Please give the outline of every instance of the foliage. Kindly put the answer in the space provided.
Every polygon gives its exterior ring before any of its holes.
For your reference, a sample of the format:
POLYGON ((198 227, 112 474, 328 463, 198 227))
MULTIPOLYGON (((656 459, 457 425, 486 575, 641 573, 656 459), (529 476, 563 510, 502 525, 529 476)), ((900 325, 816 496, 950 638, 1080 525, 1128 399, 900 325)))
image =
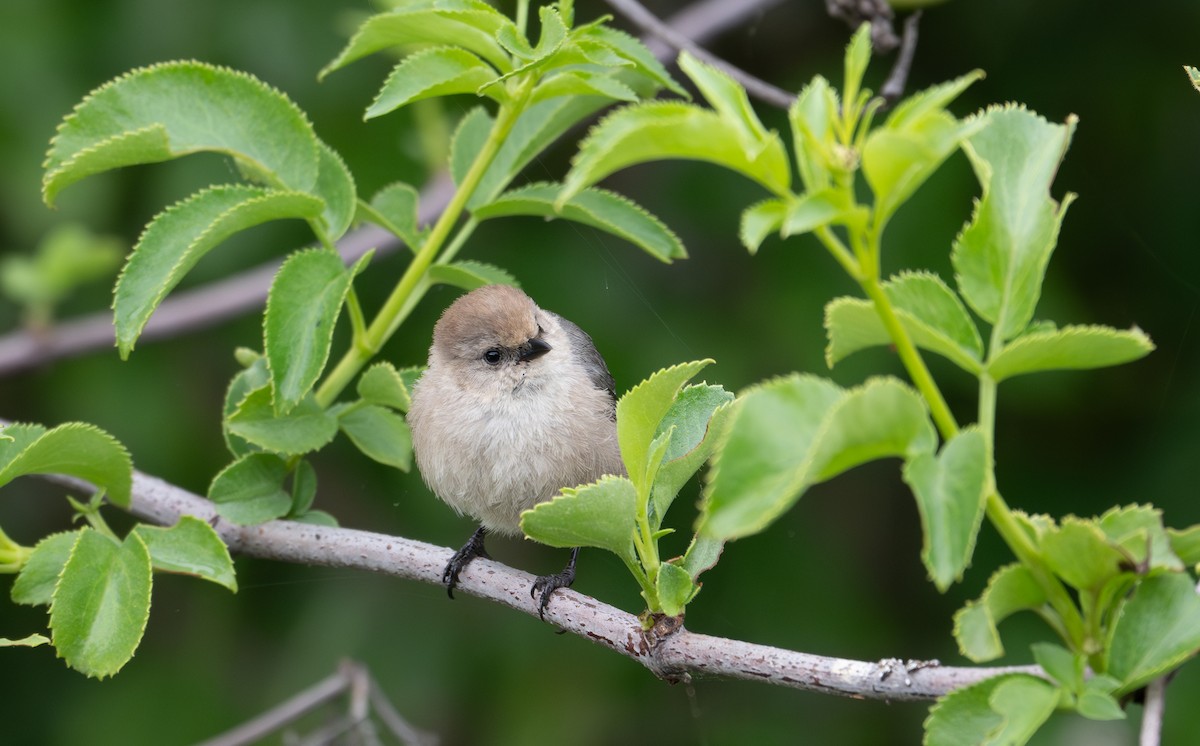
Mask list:
MULTIPOLYGON (((1097 518, 1029 516, 1009 510, 996 485, 994 448, 997 384, 1014 376, 1052 370, 1097 368, 1134 361, 1154 349, 1142 331, 1033 321, 1043 279, 1072 195, 1056 201, 1048 191, 1077 124, 1053 125, 1019 105, 994 107, 960 121, 945 108, 981 74, 975 72, 909 96, 876 125, 880 102, 861 86, 870 51, 866 25, 847 46, 843 92, 818 77, 802 90, 789 112, 795 160, 803 185, 794 192, 779 165, 780 138, 760 124, 741 89, 724 74, 684 54, 679 63, 712 108, 691 104, 631 104, 608 116, 592 130, 573 163, 559 203, 625 165, 668 158, 701 159, 727 167, 762 185, 772 196, 744 210, 740 236, 753 253, 774 233, 785 239, 811 233, 859 286, 866 298, 835 298, 826 308, 829 365, 870 346, 893 344, 916 389, 891 378, 876 379, 849 391, 814 376, 792 376, 763 383, 737 396, 714 452, 699 523, 699 536, 720 543, 764 530, 810 487, 862 462, 888 456, 900 457, 923 522, 923 560, 935 585, 943 591, 963 576, 984 514, 1019 560, 996 574, 982 597, 959 612, 954 631, 964 654, 976 661, 993 660, 1003 651, 996 625, 1017 610, 1035 610, 1061 639, 1072 676, 1051 672, 1057 686, 1016 674, 954 693, 930 712, 926 743, 1025 743, 1055 709, 1071 709, 1100 720, 1124 715, 1114 700, 1169 672, 1200 650, 1200 603, 1170 537, 1159 512, 1148 505, 1114 509, 1097 518), (960 148, 968 155, 983 193, 950 251, 956 288, 928 270, 906 271, 884 281, 880 274, 883 235, 890 218, 951 153, 960 148), (921 356, 924 350, 944 357, 978 379, 979 421, 961 429, 921 356), (678 139, 660 135, 673 127, 687 133, 678 139), (986 345, 975 317, 989 326, 986 345), (1084 665, 1097 675, 1084 684, 1084 665), (870 191, 859 190, 859 173, 870 191)), ((1048 647, 1034 652, 1050 671, 1048 647)))
MULTIPOLYGON (((519 0, 514 21, 480 0, 412 0, 366 18, 321 77, 380 51, 401 54, 364 116, 373 119, 430 98, 470 94, 483 101, 459 119, 448 157, 456 193, 433 226, 417 225, 418 191, 399 181, 364 199, 343 159, 318 137, 305 114, 283 94, 248 74, 189 60, 142 67, 94 90, 62 122, 46 156, 43 197, 51 205, 61 190, 95 173, 208 151, 231 158, 240 182, 205 187, 150 219, 113 291, 118 350, 127 358, 154 310, 200 260, 232 235, 271 220, 303 219, 319 244, 288 255, 273 281, 264 315, 262 350, 240 350, 223 408, 223 431, 232 461, 214 477, 207 493, 224 520, 247 525, 282 517, 326 523, 334 518, 311 507, 319 485, 310 457, 342 433, 367 458, 405 471, 411 467, 411 438, 405 418, 419 369, 371 361, 432 286, 517 283, 507 270, 456 256, 482 221, 511 216, 560 218, 612 233, 666 263, 688 256, 677 235, 642 207, 595 184, 624 167, 668 159, 700 160, 741 174, 767 193, 742 213, 738 236, 751 254, 778 237, 814 236, 863 293, 831 300, 824 311, 829 366, 872 346, 893 345, 912 382, 885 375, 848 388, 811 374, 781 375, 734 396, 715 384, 687 385, 711 360, 680 364, 656 372, 620 397, 616 427, 627 474, 571 488, 522 515, 525 534, 551 546, 603 548, 619 556, 639 585, 648 616, 682 616, 727 543, 768 529, 812 487, 871 460, 897 458, 922 520, 922 561, 939 591, 962 579, 985 517, 1015 556, 955 618, 954 635, 965 657, 986 662, 1004 653, 998 625, 1017 611, 1036 612, 1060 640, 1031 649, 1050 680, 1012 673, 953 693, 930 710, 926 743, 1025 743, 1055 710, 1068 709, 1097 720, 1124 717, 1118 700, 1191 659, 1200 647, 1200 606, 1187 568, 1200 560, 1200 528, 1170 530, 1152 505, 1117 507, 1096 518, 1033 516, 1010 510, 996 484, 995 423, 999 383, 1022 374, 1107 367, 1137 360, 1154 348, 1141 330, 1035 320, 1045 274, 1073 195, 1050 196, 1077 122, 1053 124, 1019 105, 993 107, 960 120, 947 107, 983 74, 975 71, 907 97, 888 113, 862 82, 870 57, 869 30, 861 28, 847 47, 841 92, 819 75, 803 88, 787 114, 791 144, 762 124, 740 84, 685 52, 678 63, 705 101, 650 100, 662 90, 687 95, 640 43, 600 21, 576 25, 570 0, 538 7, 539 36, 526 33, 528 1, 519 0), (881 275, 887 224, 942 164, 960 148, 970 161, 982 193, 949 252, 954 284, 924 268, 881 275), (346 268, 333 245, 356 220, 377 223, 413 249, 411 261, 380 308, 368 319, 354 288, 372 257, 346 268), (557 137, 613 102, 624 104, 589 131, 562 182, 513 183, 557 137), (691 542, 682 557, 660 557, 666 514, 685 485, 710 462, 691 542), (960 427, 923 359, 926 352, 942 356, 977 381, 978 419, 960 427), (351 340, 337 351, 334 332, 344 310, 351 340)), ((50 430, 20 425, 6 428, 0 447, 0 485, 21 473, 64 472, 96 483, 98 494, 75 507, 89 525, 25 548, 0 535, 0 569, 20 573, 12 594, 18 603, 49 605, 54 646, 69 665, 94 677, 112 675, 133 655, 148 617, 152 569, 193 574, 236 589, 228 553, 210 526, 190 518, 167 530, 140 525, 119 539, 99 517, 100 498, 128 507, 130 463, 122 448, 97 429, 76 424, 50 430)), ((33 303, 57 298, 10 271, 33 303)), ((37 635, 5 645, 41 645, 37 635)))
POLYGON ((108 434, 91 425, 71 423, 50 429, 30 424, 11 424, 0 430, 0 486, 26 474, 64 474, 88 481, 98 490, 87 504, 70 501, 89 525, 76 530, 52 534, 31 547, 20 546, 0 530, 0 572, 17 574, 11 594, 14 603, 49 607, 50 640, 37 633, 17 641, 5 640, 5 645, 38 645, 50 642, 68 665, 86 674, 101 678, 115 674, 132 657, 140 641, 149 613, 153 570, 194 575, 236 590, 233 567, 226 546, 208 523, 186 516, 170 529, 138 525, 122 539, 111 530, 98 512, 103 500, 125 508, 130 506, 132 465, 127 451, 108 434))

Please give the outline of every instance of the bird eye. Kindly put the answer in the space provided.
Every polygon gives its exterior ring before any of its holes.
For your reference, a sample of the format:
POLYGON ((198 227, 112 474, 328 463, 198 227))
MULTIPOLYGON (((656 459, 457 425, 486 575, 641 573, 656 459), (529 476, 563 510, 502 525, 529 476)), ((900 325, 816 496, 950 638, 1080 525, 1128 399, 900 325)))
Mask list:
POLYGON ((495 348, 491 348, 486 351, 483 356, 483 360, 488 364, 493 366, 499 364, 502 357, 500 350, 495 348))

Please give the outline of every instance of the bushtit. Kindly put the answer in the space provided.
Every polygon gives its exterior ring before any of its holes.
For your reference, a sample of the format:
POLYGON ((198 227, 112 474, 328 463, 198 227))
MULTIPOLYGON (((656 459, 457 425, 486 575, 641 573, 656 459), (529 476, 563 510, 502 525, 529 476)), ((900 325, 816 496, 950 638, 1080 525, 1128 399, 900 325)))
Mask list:
MULTIPOLYGON (((616 434, 614 381, 590 337, 575 324, 536 305, 525 293, 509 285, 482 286, 454 301, 435 325, 427 369, 415 386, 408 416, 417 464, 427 485, 445 503, 477 520, 481 525, 447 565, 442 578, 451 597, 461 571, 477 556, 486 556, 484 541, 486 533, 520 535, 520 513, 554 497, 563 488, 589 483, 606 474, 625 474, 616 434)), ((563 572, 537 578, 530 595, 541 594, 539 613, 543 614, 553 591, 572 584, 578 551, 575 547, 563 572)))

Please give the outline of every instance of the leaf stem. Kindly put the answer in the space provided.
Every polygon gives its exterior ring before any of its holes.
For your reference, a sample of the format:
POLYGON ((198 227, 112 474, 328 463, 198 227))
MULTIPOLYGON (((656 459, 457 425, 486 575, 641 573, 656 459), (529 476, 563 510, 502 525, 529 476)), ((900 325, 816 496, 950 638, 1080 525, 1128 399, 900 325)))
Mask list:
POLYGON ((814 233, 831 255, 843 268, 851 278, 858 282, 862 282, 862 269, 858 261, 852 253, 827 225, 816 229, 814 233))
POLYGON ((33 550, 32 548, 23 546, 12 540, 0 528, 0 574, 11 574, 19 572, 25 564, 33 550))
MULTIPOLYGON (((979 395, 978 412, 979 426, 984 435, 986 444, 988 496, 985 505, 985 511, 989 520, 1013 553, 1029 570, 1045 594, 1050 605, 1061 620, 1062 628, 1058 631, 1071 646, 1081 652, 1088 633, 1079 609, 1062 583, 1047 567, 1038 548, 1017 520, 996 487, 994 449, 997 396, 997 383, 987 371, 987 364, 979 377, 979 395)), ((988 348, 988 363, 1003 350, 1003 339, 997 328, 993 328, 988 348)))
POLYGON ((644 573, 643 593, 650 612, 655 613, 662 611, 656 589, 658 572, 661 563, 658 552, 658 544, 650 527, 649 513, 650 487, 646 486, 644 490, 639 489, 636 520, 637 526, 634 535, 634 546, 644 573))
POLYGON ((427 288, 426 272, 464 211, 466 205, 524 108, 532 88, 533 78, 518 83, 517 94, 500 107, 488 137, 446 208, 441 214, 404 273, 365 333, 362 346, 354 346, 346 352, 317 390, 315 399, 323 407, 328 407, 349 384, 352 379, 394 333, 415 302, 413 298, 417 290, 427 288))
POLYGON ((958 434, 959 428, 941 392, 907 332, 901 323, 891 303, 875 275, 860 280, 860 286, 873 303, 882 323, 896 347, 897 352, 915 386, 928 403, 933 420, 944 440, 948 440, 958 434))

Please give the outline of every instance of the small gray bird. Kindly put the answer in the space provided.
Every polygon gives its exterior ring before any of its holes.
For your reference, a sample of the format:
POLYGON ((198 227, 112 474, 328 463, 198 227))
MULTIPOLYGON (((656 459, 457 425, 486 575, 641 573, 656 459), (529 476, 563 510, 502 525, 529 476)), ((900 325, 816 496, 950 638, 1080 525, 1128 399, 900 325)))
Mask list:
MULTIPOLYGON (((435 325, 427 370, 416 384, 408 417, 417 463, 426 484, 445 503, 480 522, 480 526, 446 566, 442 579, 451 597, 462 570, 477 556, 487 557, 483 541, 487 532, 519 536, 520 513, 556 496, 562 488, 590 483, 607 474, 625 475, 616 433, 614 381, 590 337, 574 323, 539 307, 523 291, 504 284, 481 287, 455 300, 435 325)), ((540 595, 539 613, 543 615, 552 592, 573 582, 578 551, 575 547, 564 571, 536 579, 530 596, 540 595)))

